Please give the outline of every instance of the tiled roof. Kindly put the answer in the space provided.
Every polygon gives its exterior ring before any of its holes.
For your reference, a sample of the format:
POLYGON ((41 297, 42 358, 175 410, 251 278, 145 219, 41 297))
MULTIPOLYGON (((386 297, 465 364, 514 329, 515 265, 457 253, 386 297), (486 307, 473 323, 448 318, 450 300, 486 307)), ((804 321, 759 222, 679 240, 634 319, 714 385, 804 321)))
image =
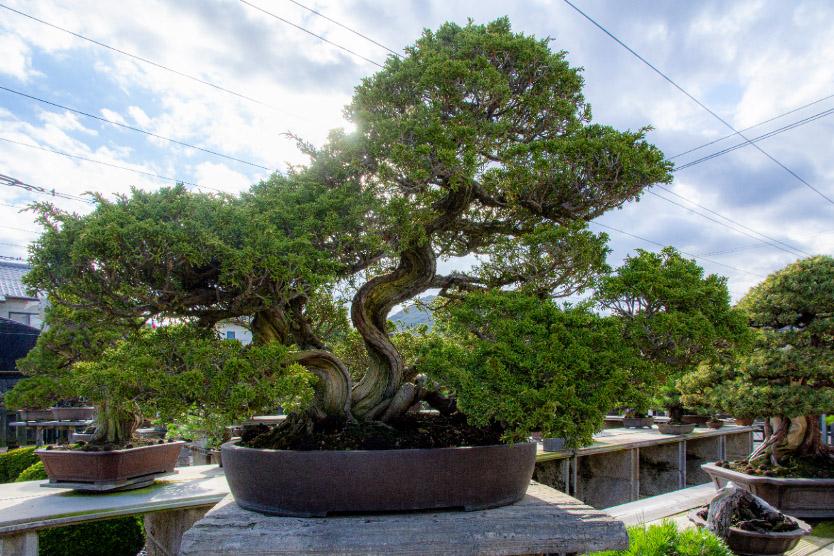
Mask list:
POLYGON ((26 287, 22 281, 23 276, 31 269, 28 265, 20 263, 4 262, 0 262, 0 296, 15 298, 36 299, 26 291, 26 287))

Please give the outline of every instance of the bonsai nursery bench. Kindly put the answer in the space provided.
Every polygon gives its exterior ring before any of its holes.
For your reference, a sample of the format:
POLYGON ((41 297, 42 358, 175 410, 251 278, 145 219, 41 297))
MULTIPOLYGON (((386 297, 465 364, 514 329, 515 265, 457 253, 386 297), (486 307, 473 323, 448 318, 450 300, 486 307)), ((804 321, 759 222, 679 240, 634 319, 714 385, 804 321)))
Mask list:
POLYGON ((180 556, 204 556, 233 554, 262 555, 316 554, 365 555, 413 554, 474 555, 568 554, 627 548, 628 541, 624 524, 555 489, 533 482, 524 499, 512 505, 481 511, 431 511, 407 513, 350 514, 316 518, 304 518, 269 516, 241 509, 229 495, 183 535, 180 556))
POLYGON ((104 494, 85 494, 63 489, 40 487, 48 481, 34 481, 0 484, 0 556, 36 556, 38 552, 38 530, 143 513, 148 541, 146 548, 148 556, 176 554, 182 533, 230 492, 222 468, 212 465, 177 468, 174 474, 161 477, 153 485, 140 489, 104 494))

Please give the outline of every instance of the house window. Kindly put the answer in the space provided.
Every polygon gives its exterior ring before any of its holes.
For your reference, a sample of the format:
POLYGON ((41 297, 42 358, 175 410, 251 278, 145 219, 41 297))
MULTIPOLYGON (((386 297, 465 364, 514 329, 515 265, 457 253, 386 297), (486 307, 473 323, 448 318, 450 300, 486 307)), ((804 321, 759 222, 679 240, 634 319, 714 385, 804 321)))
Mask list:
POLYGON ((226 331, 226 339, 236 339, 236 336, 235 331, 229 330, 230 331, 226 331))
POLYGON ((27 325, 31 325, 31 318, 32 314, 28 313, 14 312, 8 312, 9 319, 27 325))

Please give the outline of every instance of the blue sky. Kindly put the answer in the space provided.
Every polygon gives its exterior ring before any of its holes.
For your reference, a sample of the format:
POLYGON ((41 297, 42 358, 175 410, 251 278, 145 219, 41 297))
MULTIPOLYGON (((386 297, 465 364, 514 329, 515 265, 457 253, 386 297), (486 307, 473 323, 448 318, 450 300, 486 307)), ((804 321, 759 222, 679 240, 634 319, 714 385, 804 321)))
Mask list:
MULTIPOLYGON (((0 8, 0 85, 278 170, 304 159, 282 133, 290 130, 319 144, 330 128, 345 125, 340 112, 360 78, 379 69, 236 1, 25 2, 6 0, 7 5, 100 41, 263 101, 270 107, 253 103, 93 45, 0 8)), ((681 2, 579 0, 575 3, 738 129, 834 94, 834 5, 827 1, 713 1, 681 2)), ((413 41, 424 27, 435 28, 446 19, 464 24, 469 16, 480 23, 507 14, 516 30, 552 39, 552 48, 566 50, 571 63, 585 68, 586 92, 596 120, 622 128, 655 127, 649 138, 670 156, 727 135, 728 129, 559 0, 497 1, 309 1, 308 5, 398 51, 413 41)), ((834 248, 834 207, 750 146, 678 172, 670 190, 806 253, 831 253, 834 248)), ((92 120, 0 91, 0 137, 234 192, 265 176, 266 171, 92 120)), ((602 223, 700 256, 706 270, 727 276, 735 299, 766 275, 797 257, 706 219, 696 213, 650 194, 598 220, 602 223)), ((0 172, 34 185, 77 194, 93 189, 109 195, 128 191, 131 186, 154 189, 165 181, 0 141, 0 172)), ((761 142, 762 147, 807 182, 834 199, 834 115, 824 117, 761 142)), ((21 257, 37 230, 31 216, 14 207, 42 197, 4 186, 0 190, 0 255, 21 257)), ((387 52, 286 0, 252 0, 256 4, 374 60, 383 61, 387 52)), ((834 107, 833 97, 748 132, 754 137, 834 107)), ((655 245, 611 231, 612 265, 636 248, 657 249, 655 245)), ((674 160, 680 165, 741 141, 733 137, 674 160)), ((79 202, 57 199, 58 205, 82 212, 89 209, 79 202)), ((657 188, 656 192, 700 213, 705 211, 657 188)), ((448 261, 444 266, 459 267, 468 261, 448 261)))

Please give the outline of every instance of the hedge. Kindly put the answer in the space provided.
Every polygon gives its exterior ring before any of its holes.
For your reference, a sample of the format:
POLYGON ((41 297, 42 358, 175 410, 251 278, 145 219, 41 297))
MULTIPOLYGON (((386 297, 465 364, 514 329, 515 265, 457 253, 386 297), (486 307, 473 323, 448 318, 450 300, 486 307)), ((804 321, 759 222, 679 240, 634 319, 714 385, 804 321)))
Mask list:
POLYGON ((36 447, 23 447, 0 454, 0 483, 14 482, 20 473, 39 461, 38 457, 34 452, 36 447))

